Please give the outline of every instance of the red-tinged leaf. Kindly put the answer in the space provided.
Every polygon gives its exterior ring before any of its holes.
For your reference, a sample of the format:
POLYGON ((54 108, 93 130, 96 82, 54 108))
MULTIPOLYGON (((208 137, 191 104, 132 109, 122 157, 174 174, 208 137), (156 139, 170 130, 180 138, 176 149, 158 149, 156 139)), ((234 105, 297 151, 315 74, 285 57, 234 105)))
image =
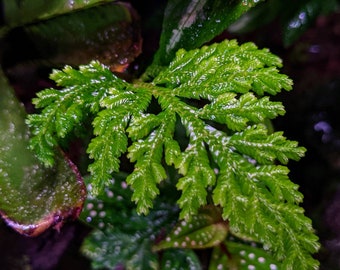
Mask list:
POLYGON ((69 219, 74 219, 78 217, 81 211, 86 194, 85 186, 75 165, 70 162, 61 152, 57 155, 54 167, 48 168, 44 167, 37 159, 28 147, 29 134, 28 129, 24 121, 25 117, 25 112, 14 96, 11 90, 3 76, 0 76, 0 89, 1 93, 0 106, 0 183, 0 213, 7 224, 19 233, 29 236, 36 236, 43 232, 48 228, 52 226, 59 229, 64 222, 69 219))
POLYGON ((180 221, 165 239, 154 247, 155 251, 161 250, 169 248, 189 248, 196 249, 207 248, 215 246, 220 244, 226 238, 228 231, 228 223, 222 220, 220 210, 217 208, 208 206, 200 210, 200 211, 197 215, 193 216, 191 220, 187 221, 180 221))

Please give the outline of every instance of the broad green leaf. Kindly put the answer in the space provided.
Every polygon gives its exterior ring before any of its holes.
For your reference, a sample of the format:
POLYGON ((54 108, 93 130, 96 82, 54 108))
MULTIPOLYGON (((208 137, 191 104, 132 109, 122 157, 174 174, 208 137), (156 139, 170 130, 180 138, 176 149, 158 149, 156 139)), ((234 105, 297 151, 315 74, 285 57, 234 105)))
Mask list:
POLYGON ((51 226, 58 228, 68 219, 76 219, 80 213, 86 194, 85 188, 82 180, 75 166, 65 157, 59 151, 56 157, 55 166, 51 168, 45 168, 28 148, 29 136, 28 128, 25 123, 25 113, 23 107, 19 104, 2 74, 0 81, 0 89, 1 93, 0 106, 0 127, 1 131, 0 138, 0 212, 7 224, 15 230, 22 234, 30 236, 35 236, 41 233, 51 226))
POLYGON ((189 269, 194 270, 201 270, 202 268, 201 263, 198 257, 193 250, 189 249, 168 249, 170 250, 165 250, 163 254, 162 255, 162 260, 160 270, 174 270, 172 269, 181 270, 185 270, 189 269))
MULTIPOLYGON (((134 206, 131 202, 131 190, 124 180, 127 175, 117 175, 111 181, 110 187, 106 188, 104 192, 96 197, 89 196, 85 202, 83 211, 80 218, 95 229, 85 240, 82 247, 82 252, 92 260, 92 265, 94 269, 106 267, 110 269, 114 269, 120 265, 125 267, 125 269, 158 269, 158 255, 152 251, 152 245, 165 231, 169 230, 173 220, 177 218, 177 209, 171 206, 160 203, 152 210, 148 216, 143 216, 137 215, 134 206)), ((168 255, 171 265, 176 265, 176 257, 168 255)), ((191 258, 194 254, 185 254, 181 254, 184 263, 187 257, 191 258)), ((91 184, 89 183, 87 188, 91 189, 91 184)), ((190 264, 188 259, 187 263, 190 264)))
POLYGON ((181 220, 175 227, 166 237, 167 238, 155 246, 154 245, 154 250, 158 251, 159 250, 171 248, 184 248, 199 249, 212 247, 218 245, 225 240, 228 232, 228 226, 227 222, 223 221, 221 217, 219 209, 211 206, 209 206, 200 210, 198 214, 191 217, 190 221, 181 220))
POLYGON ((285 46, 289 46, 295 42, 315 21, 318 16, 332 12, 337 10, 339 4, 337 0, 330 0, 326 1, 322 0, 306 0, 302 1, 288 0, 284 1, 280 0, 272 0, 261 3, 247 12, 231 25, 227 30, 233 33, 241 34, 255 30, 276 20, 280 21, 282 33, 282 41, 285 46))
POLYGON ((255 243, 249 243, 249 244, 238 242, 228 241, 223 242, 224 248, 216 247, 213 249, 209 266, 209 270, 216 270, 214 269, 225 270, 235 269, 242 270, 250 270, 254 269, 263 270, 277 270, 282 269, 281 264, 272 257, 272 255, 266 252, 261 248, 257 247, 255 243))
POLYGON ((230 0, 226 1, 220 0, 204 0, 200 1, 194 0, 169 0, 165 12, 159 49, 155 57, 154 63, 160 65, 167 65, 174 57, 177 50, 181 48, 188 50, 196 48, 211 40, 218 35, 245 12, 261 1, 251 0, 240 0, 234 1, 230 0))
POLYGON ((110 2, 113 0, 52 0, 48 1, 40 0, 2 0, 4 19, 6 25, 12 27, 18 26, 36 21, 50 18, 59 15, 75 11, 76 10, 86 8, 105 2, 110 2))
POLYGON ((291 5, 293 12, 290 14, 286 14, 286 16, 283 16, 282 29, 282 36, 284 46, 289 46, 299 38, 315 21, 317 17, 320 13, 325 2, 326 1, 314 0, 308 0, 310 1, 292 2, 291 5), (287 15, 292 15, 288 18, 287 15))
POLYGON ((158 258, 156 253, 151 252, 150 242, 147 238, 143 238, 143 236, 138 234, 125 234, 111 228, 105 231, 96 230, 88 237, 85 240, 82 247, 82 251, 84 255, 91 259, 92 263, 91 264, 93 269, 115 269, 122 266, 127 270, 142 270, 147 269, 154 270, 158 270, 158 258))
POLYGON ((42 21, 35 24, 25 26, 24 30, 37 52, 35 61, 42 59, 54 66, 75 65, 87 64, 92 60, 98 60, 107 65, 110 65, 112 70, 120 70, 125 68, 138 56, 141 51, 141 44, 140 29, 135 11, 130 5, 121 3, 110 3, 84 9, 72 13, 42 21))

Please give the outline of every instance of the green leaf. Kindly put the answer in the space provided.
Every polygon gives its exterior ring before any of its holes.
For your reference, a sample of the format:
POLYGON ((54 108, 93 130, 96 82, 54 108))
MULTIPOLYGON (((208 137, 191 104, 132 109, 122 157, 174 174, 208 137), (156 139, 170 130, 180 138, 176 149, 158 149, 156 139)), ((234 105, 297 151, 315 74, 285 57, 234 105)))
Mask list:
POLYGON ((110 65, 112 70, 119 70, 124 69, 140 54, 141 48, 141 43, 140 30, 136 13, 130 5, 121 3, 108 3, 103 5, 82 9, 76 12, 56 17, 23 27, 26 35, 31 41, 34 48, 37 52, 35 55, 37 61, 42 59, 50 65, 54 67, 60 67, 66 64, 74 66, 83 64, 87 64, 92 60, 98 60, 105 64, 110 65))
POLYGON ((274 270, 283 269, 280 262, 276 261, 271 255, 259 247, 257 247, 255 243, 247 244, 238 242, 229 241, 225 242, 225 250, 219 247, 215 247, 212 252, 212 256, 211 261, 209 265, 209 270, 213 270, 217 269, 222 270, 236 269, 243 270, 256 269, 261 270, 265 270, 269 269, 274 270))
POLYGON ((165 12, 163 23, 162 32, 160 40, 160 47, 155 57, 154 63, 158 65, 168 65, 175 55, 175 52, 181 48, 188 50, 196 48, 211 40, 218 35, 245 12, 256 5, 260 1, 234 1, 206 0, 202 1, 188 0, 169 0, 165 12))
POLYGON ((310 1, 301 1, 303 2, 298 4, 292 5, 295 9, 291 17, 287 18, 283 18, 284 20, 283 31, 282 36, 284 45, 287 46, 291 45, 294 42, 310 27, 315 20, 319 13, 323 4, 320 0, 312 0, 310 1))
POLYGON ((199 249, 212 247, 218 245, 225 240, 228 232, 228 224, 221 219, 220 212, 217 208, 211 206, 201 209, 197 215, 192 216, 190 220, 188 221, 183 220, 179 222, 171 232, 167 235, 165 240, 156 245, 153 249, 157 251, 164 249, 173 248, 184 248, 199 249))
POLYGON ((288 90, 292 90, 292 81, 285 75, 279 73, 276 67, 282 66, 281 59, 271 53, 266 49, 259 50, 253 43, 246 43, 239 46, 235 40, 218 43, 188 52, 181 50, 177 52, 176 57, 171 63, 168 68, 161 72, 153 81, 158 84, 165 84, 166 87, 173 88, 176 94, 190 97, 191 98, 206 98, 211 99, 227 92, 245 93, 249 91, 252 91, 260 95, 267 93, 274 95, 283 89, 288 90), (187 91, 190 87, 191 92, 187 91))
POLYGON ((90 237, 87 237, 83 244, 82 251, 87 257, 91 259, 93 269, 100 269, 104 268, 113 269, 120 266, 124 266, 124 269, 130 270, 139 269, 158 269, 157 264, 157 255, 151 252, 148 239, 143 239, 140 235, 136 234, 134 235, 121 233, 118 231, 114 232, 112 228, 104 232, 97 230, 92 233, 90 237))
POLYGON ((238 99, 236 94, 232 93, 228 93, 221 95, 213 102, 202 109, 202 117, 227 125, 229 129, 238 131, 246 128, 249 123, 262 123, 266 118, 271 119, 275 118, 278 114, 283 115, 285 112, 283 105, 278 102, 271 102, 268 97, 264 97, 258 100, 252 93, 247 93, 243 95, 238 99))
MULTIPOLYGON (((177 203, 181 210, 179 216, 186 222, 209 202, 221 208, 223 220, 228 220, 230 232, 243 239, 250 239, 260 243, 272 251, 276 260, 282 261, 287 269, 300 269, 300 262, 305 262, 304 269, 314 269, 318 263, 310 256, 319 248, 318 239, 314 234, 310 220, 304 216, 302 208, 297 205, 303 200, 297 186, 289 181, 288 170, 284 165, 291 159, 297 160, 303 156, 305 149, 298 146, 297 142, 287 140, 280 131, 271 133, 271 128, 263 124, 269 118, 284 114, 284 107, 278 102, 273 102, 267 97, 257 97, 266 94, 274 95, 283 89, 290 90, 293 83, 288 77, 279 73, 281 60, 266 49, 259 50, 253 43, 247 43, 239 46, 236 41, 226 41, 190 51, 180 50, 173 61, 148 83, 139 80, 130 84, 109 73, 108 69, 96 62, 74 71, 70 68, 54 73, 58 84, 64 87, 56 101, 43 107, 41 116, 31 115, 28 121, 36 135, 37 140, 60 143, 62 134, 55 121, 58 110, 65 110, 74 103, 82 104, 83 116, 91 115, 93 119, 94 136, 87 150, 93 162, 90 166, 92 190, 99 194, 111 183, 112 175, 121 169, 118 165, 123 154, 130 159, 132 167, 126 178, 126 182, 132 189, 131 199, 137 204, 137 213, 148 213, 153 206, 162 185, 170 183, 181 192, 177 203), (178 173, 167 182, 169 175, 174 175, 173 170, 178 173), (42 121, 37 126, 36 118, 42 121)), ((36 144, 37 152, 41 158, 53 148, 42 144, 36 144)), ((35 102, 45 98, 43 93, 35 102)), ((51 94, 47 92, 46 101, 51 94)), ((88 119, 84 117, 79 123, 88 119)))
MULTIPOLYGON (((100 269, 104 267, 114 269, 119 266, 123 266, 127 269, 158 269, 158 255, 152 251, 152 245, 161 234, 171 226, 171 221, 177 217, 177 210, 171 206, 161 203, 146 216, 137 215, 134 206, 130 201, 131 191, 124 180, 126 175, 117 175, 111 182, 110 188, 106 188, 105 191, 96 197, 89 196, 84 205, 84 210, 81 214, 80 218, 95 229, 85 240, 82 246, 82 252, 92 260, 92 267, 95 269, 100 269)), ((183 262, 190 265, 189 259, 185 262, 186 258, 191 258, 195 259, 192 253, 174 252, 181 257, 183 262)), ((176 265, 177 258, 169 254, 166 257, 167 264, 176 265)), ((90 192, 91 186, 91 182, 88 186, 90 192)), ((198 259, 193 261, 197 263, 198 259)))
POLYGON ((228 31, 238 34, 242 34, 253 31, 271 23, 275 20, 280 21, 282 33, 282 41, 285 46, 291 46, 308 28, 312 26, 318 16, 328 14, 337 10, 338 8, 338 0, 332 0, 327 1, 319 0, 307 0, 301 1, 289 0, 285 1, 277 0, 272 0, 261 3, 248 11, 244 14, 228 28, 228 31))
POLYGON ((51 168, 45 168, 36 158, 34 154, 27 148, 29 137, 28 127, 24 123, 25 113, 23 108, 15 98, 9 86, 1 74, 0 83, 1 92, 0 107, 0 127, 2 131, 0 137, 0 152, 2 153, 0 159, 0 213, 8 225, 20 233, 29 236, 36 236, 43 232, 49 227, 55 226, 58 230, 67 219, 76 219, 80 213, 86 195, 86 191, 82 180, 74 164, 65 157, 58 151, 56 155, 55 166, 51 168))
POLYGON ((108 2, 112 0, 50 0, 48 3, 43 0, 17 0, 19 1, 4 0, 3 3, 4 16, 4 20, 7 25, 11 27, 19 26, 24 24, 33 22, 34 21, 46 19, 59 15, 75 11, 76 10, 90 7, 104 2, 108 2))
POLYGON ((194 252, 193 250, 187 249, 173 249, 171 250, 166 250, 162 255, 161 269, 164 270, 169 270, 173 269, 180 270, 185 270, 190 269, 201 270, 202 268, 201 263, 198 257, 194 252))

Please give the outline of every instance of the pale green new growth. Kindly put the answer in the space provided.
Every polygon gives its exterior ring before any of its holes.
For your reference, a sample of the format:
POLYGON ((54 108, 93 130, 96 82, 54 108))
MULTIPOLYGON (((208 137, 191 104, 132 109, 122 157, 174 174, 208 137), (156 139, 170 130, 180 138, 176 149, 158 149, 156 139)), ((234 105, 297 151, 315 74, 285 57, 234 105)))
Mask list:
POLYGON ((77 70, 67 67, 61 71, 55 71, 51 76, 63 89, 59 91, 51 89, 40 92, 34 102, 37 107, 42 109, 41 114, 29 115, 28 122, 35 136, 30 144, 42 161, 49 165, 53 163, 54 149, 85 121, 93 117, 94 137, 86 150, 94 162, 89 166, 94 193, 98 193, 109 182, 112 173, 120 170, 120 156, 126 153, 135 168, 126 180, 134 192, 131 200, 136 201, 138 213, 147 213, 152 206, 154 198, 159 194, 158 184, 167 177, 166 166, 174 166, 181 176, 176 186, 182 193, 178 203, 181 209, 180 217, 188 219, 207 203, 208 194, 212 195, 213 204, 221 206, 224 219, 229 220, 231 233, 261 242, 274 253, 275 257, 283 262, 284 269, 317 269, 317 263, 311 256, 318 248, 317 238, 313 233, 311 222, 303 213, 303 209, 297 205, 303 200, 297 186, 289 180, 287 167, 276 163, 286 164, 289 159, 297 160, 304 155, 305 149, 286 139, 281 132, 269 133, 264 121, 285 113, 284 108, 280 102, 272 102, 266 94, 274 95, 283 89, 290 90, 292 83, 288 77, 279 73, 280 59, 265 49, 259 51, 253 43, 247 43, 240 46, 234 41, 226 41, 216 44, 191 51, 180 50, 173 61, 149 83, 139 81, 130 84, 116 77, 106 67, 94 62, 77 70), (186 133, 186 138, 178 138, 175 134, 181 127, 186 133), (158 102, 159 112, 150 109, 154 101, 158 102))

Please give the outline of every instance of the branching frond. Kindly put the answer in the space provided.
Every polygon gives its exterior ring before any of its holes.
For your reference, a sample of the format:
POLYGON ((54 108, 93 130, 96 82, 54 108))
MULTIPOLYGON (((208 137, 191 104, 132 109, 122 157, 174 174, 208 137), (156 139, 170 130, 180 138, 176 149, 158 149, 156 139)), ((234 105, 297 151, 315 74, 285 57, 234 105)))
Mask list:
POLYGON ((106 67, 94 62, 77 70, 67 67, 61 71, 55 71, 51 76, 63 89, 59 91, 51 89, 40 92, 34 102, 42 113, 29 116, 28 121, 34 135, 31 145, 39 157, 48 165, 53 163, 54 148, 69 136, 74 129, 89 119, 93 119, 94 136, 88 147, 87 152, 93 161, 89 168, 94 193, 98 193, 108 184, 113 172, 120 171, 120 156, 127 155, 134 167, 126 179, 133 191, 132 199, 137 205, 138 213, 148 213, 159 191, 158 186, 167 176, 167 165, 176 168, 180 177, 175 187, 182 192, 177 204, 181 207, 180 218, 188 219, 207 203, 208 195, 212 195, 213 203, 222 208, 223 218, 229 220, 231 233, 261 242, 274 253, 276 259, 282 261, 286 269, 315 269, 318 263, 309 255, 319 248, 310 222, 298 205, 303 199, 298 187, 289 180, 287 167, 278 163, 285 164, 291 159, 297 160, 303 156, 305 149, 293 141, 287 140, 281 132, 270 133, 264 121, 284 114, 284 108, 280 102, 272 102, 266 94, 274 95, 283 89, 290 90, 293 82, 285 75, 280 74, 277 68, 281 66, 281 60, 266 49, 259 50, 253 43, 247 43, 239 46, 236 41, 225 41, 221 43, 190 51, 180 50, 168 68, 163 69, 149 84, 139 81, 130 84, 113 75, 106 67), (175 134, 182 128, 183 138, 175 134), (157 109, 149 109, 155 104, 157 109))

